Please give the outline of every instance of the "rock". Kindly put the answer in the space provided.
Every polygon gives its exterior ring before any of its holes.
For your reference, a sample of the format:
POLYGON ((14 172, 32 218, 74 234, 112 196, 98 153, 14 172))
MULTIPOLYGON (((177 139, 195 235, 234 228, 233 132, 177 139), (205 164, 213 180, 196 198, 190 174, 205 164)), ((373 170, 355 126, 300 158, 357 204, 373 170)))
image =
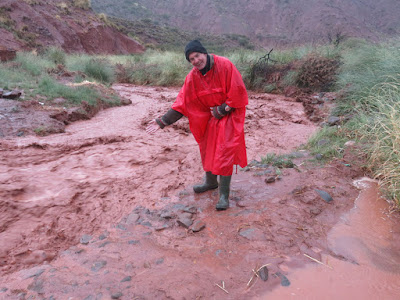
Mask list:
POLYGON ((125 277, 125 278, 120 281, 122 282, 128 282, 132 280, 132 277, 130 276, 129 276, 125 277))
POLYGON ((290 285, 290 281, 289 280, 286 276, 279 272, 276 273, 276 274, 279 278, 280 276, 281 281, 281 285, 284 286, 288 286, 290 285))
POLYGON ((203 222, 199 220, 197 220, 197 222, 196 220, 191 228, 192 231, 194 232, 198 232, 202 230, 206 227, 206 224, 203 222))
POLYGON ((180 218, 182 219, 178 219, 177 222, 179 225, 185 228, 189 228, 193 223, 192 219, 188 218, 180 218))
POLYGON ((85 245, 89 244, 89 243, 92 238, 92 236, 90 235, 86 235, 86 234, 82 236, 80 240, 80 243, 85 245))
POLYGON ((140 243, 140 241, 138 240, 132 240, 128 241, 128 244, 132 245, 136 245, 140 243))
POLYGON ((157 231, 161 231, 170 227, 166 224, 165 224, 155 227, 156 232, 157 231))
POLYGON ((105 232, 99 236, 99 240, 103 240, 107 238, 108 237, 110 233, 107 231, 105 232))
POLYGON ((94 262, 91 268, 91 269, 93 272, 97 272, 103 268, 107 263, 106 261, 96 261, 98 262, 94 262))
POLYGON ((182 210, 185 212, 192 214, 196 214, 197 210, 198 209, 194 206, 189 206, 191 207, 186 207, 182 210))
POLYGON ((263 266, 258 272, 259 277, 264 281, 267 281, 268 279, 268 270, 267 266, 263 266))
POLYGON ((166 212, 162 212, 160 216, 162 218, 167 219, 171 219, 175 216, 174 215, 171 211, 164 211, 166 212))
POLYGON ((22 93, 20 91, 14 90, 12 91, 4 92, 3 90, 2 98, 9 99, 16 99, 20 97, 22 93))
POLYGON ((67 101, 63 98, 56 98, 51 101, 55 104, 63 104, 67 101))
POLYGON ((40 269, 32 268, 34 269, 27 270, 26 274, 22 277, 25 279, 31 278, 34 277, 38 277, 45 272, 45 269, 40 269))
POLYGON ((311 210, 310 208, 310 213, 315 216, 319 215, 322 211, 320 208, 312 208, 311 210))
POLYGON ((335 116, 330 116, 327 121, 328 125, 330 126, 339 125, 340 123, 340 118, 335 116))
POLYGON ((318 141, 317 144, 318 146, 322 146, 326 145, 330 143, 330 140, 328 139, 322 139, 318 141))
POLYGON ((239 235, 249 240, 255 241, 256 240, 265 240, 265 236, 263 232, 259 229, 255 228, 250 228, 248 229, 240 230, 239 235))
POLYGON ((269 184, 267 183, 272 183, 276 181, 276 180, 275 176, 271 176, 265 179, 265 183, 266 183, 269 184))
POLYGON ((123 105, 128 105, 132 104, 132 101, 130 99, 122 98, 120 102, 122 106, 123 105))
POLYGON ((346 147, 351 147, 355 145, 357 143, 354 141, 348 141, 343 145, 346 147))
POLYGON ((322 160, 323 159, 323 155, 319 153, 315 155, 315 158, 318 160, 322 160))
POLYGON ((126 222, 127 225, 132 225, 136 223, 139 219, 140 218, 139 214, 133 213, 132 213, 128 215, 126 222))
POLYGON ((28 290, 31 290, 37 292, 39 294, 43 294, 43 282, 44 284, 43 280, 39 279, 37 279, 28 286, 28 290))
POLYGON ((315 190, 323 199, 324 200, 329 203, 329 202, 333 201, 333 198, 329 195, 330 194, 326 192, 321 190, 315 189, 315 190))
POLYGON ((118 293, 113 293, 111 296, 112 299, 118 299, 122 297, 123 296, 122 292, 116 292, 118 293))
POLYGON ((163 263, 164 262, 164 258, 162 258, 158 259, 155 263, 157 265, 159 265, 163 263))

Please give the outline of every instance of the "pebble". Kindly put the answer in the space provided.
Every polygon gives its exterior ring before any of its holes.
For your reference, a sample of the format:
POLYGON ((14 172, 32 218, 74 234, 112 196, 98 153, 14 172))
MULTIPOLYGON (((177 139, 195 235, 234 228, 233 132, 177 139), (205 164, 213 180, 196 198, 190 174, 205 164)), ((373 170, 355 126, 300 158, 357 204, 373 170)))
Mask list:
POLYGON ((125 278, 120 281, 122 282, 128 282, 132 280, 132 277, 130 276, 129 276, 125 277, 125 278))
POLYGON ((134 245, 138 244, 141 242, 138 240, 131 240, 127 242, 129 243, 127 244, 134 245))
POLYGON ((124 295, 120 292, 116 292, 118 293, 113 293, 111 296, 112 299, 118 299, 122 297, 124 295))
POLYGON ((315 190, 321 197, 324 200, 329 203, 329 202, 333 201, 333 199, 330 195, 330 194, 325 191, 319 190, 320 189, 315 189, 315 190))
POLYGON ((107 263, 106 261, 99 261, 95 262, 92 266, 91 269, 93 272, 97 272, 104 267, 107 263))
POLYGON ((206 227, 206 224, 203 222, 199 220, 197 221, 195 221, 191 229, 194 232, 198 232, 202 230, 206 227))
POLYGON ((183 218, 178 220, 177 219, 177 223, 181 226, 186 227, 184 228, 189 228, 193 223, 193 221, 191 219, 187 218, 183 218))
POLYGON ((271 176, 265 179, 265 183, 271 183, 275 182, 276 179, 275 176, 271 176))
POLYGON ((163 263, 164 262, 164 258, 162 258, 158 259, 155 263, 157 265, 159 265, 163 263))
POLYGON ((80 243, 86 245, 89 243, 92 238, 92 236, 90 235, 86 235, 86 234, 82 236, 80 240, 80 243))
POLYGON ((140 218, 139 214, 133 213, 132 213, 128 215, 126 222, 127 225, 132 225, 136 223, 139 219, 140 218))
POLYGON ((267 281, 268 279, 268 268, 265 266, 263 266, 258 272, 258 274, 263 281, 267 281))

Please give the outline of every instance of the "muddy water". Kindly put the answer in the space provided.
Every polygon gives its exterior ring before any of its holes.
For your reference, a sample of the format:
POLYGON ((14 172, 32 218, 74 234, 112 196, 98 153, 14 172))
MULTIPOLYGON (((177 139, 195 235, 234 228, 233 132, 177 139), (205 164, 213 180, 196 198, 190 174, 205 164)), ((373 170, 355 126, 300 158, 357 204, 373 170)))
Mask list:
POLYGON ((324 255, 321 261, 327 265, 315 263, 309 264, 306 268, 295 271, 290 275, 291 287, 281 287, 268 294, 268 298, 275 299, 400 299, 400 242, 399 215, 388 213, 388 203, 378 195, 376 183, 368 178, 364 178, 353 182, 361 191, 355 203, 355 207, 347 214, 342 217, 340 222, 330 232, 328 236, 329 245, 332 255, 324 255))

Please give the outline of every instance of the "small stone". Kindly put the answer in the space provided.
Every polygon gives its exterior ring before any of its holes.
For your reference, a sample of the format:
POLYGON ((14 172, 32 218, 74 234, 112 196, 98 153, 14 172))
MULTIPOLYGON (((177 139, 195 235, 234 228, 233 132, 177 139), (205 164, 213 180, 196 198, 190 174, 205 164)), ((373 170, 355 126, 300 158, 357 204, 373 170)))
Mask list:
POLYGON ((184 228, 189 228, 193 223, 194 222, 190 219, 188 218, 185 218, 177 220, 177 223, 181 226, 186 227, 184 228))
POLYGON ((330 143, 330 140, 328 139, 322 139, 318 141, 317 144, 318 146, 322 146, 326 145, 330 143))
POLYGON ((166 219, 171 219, 175 216, 174 215, 172 212, 168 211, 161 213, 160 217, 166 219))
POLYGON ((323 155, 319 153, 315 155, 315 158, 318 160, 322 160, 323 159, 323 155))
POLYGON ((37 279, 28 286, 28 290, 31 290, 37 292, 39 294, 43 294, 43 282, 44 284, 43 280, 37 279))
POLYGON ((198 232, 202 230, 206 227, 206 225, 203 221, 197 220, 197 222, 196 220, 191 228, 192 231, 194 232, 198 232))
POLYGON ((132 277, 130 276, 129 276, 125 277, 125 278, 120 281, 122 282, 128 282, 132 280, 132 277))
POLYGON ((22 93, 20 91, 14 90, 13 91, 3 92, 2 97, 8 99, 16 99, 20 97, 22 93))
POLYGON ((4 287, 0 289, 0 292, 4 293, 5 292, 9 289, 4 287))
POLYGON ((127 225, 132 225, 136 223, 139 219, 140 218, 139 214, 133 213, 132 213, 128 215, 126 222, 127 225))
POLYGON ((241 230, 239 233, 239 235, 249 240, 253 240, 251 241, 258 240, 265 240, 265 236, 263 232, 259 229, 255 228, 248 228, 250 229, 241 230))
POLYGON ((86 234, 82 236, 80 240, 80 243, 85 245, 89 244, 89 243, 92 238, 92 236, 90 235, 86 235, 86 234))
POLYGON ((272 183, 276 181, 276 180, 275 176, 271 176, 265 179, 265 183, 272 183))
POLYGON ((320 208, 312 208, 311 210, 310 208, 310 213, 315 216, 319 215, 322 211, 320 208))
POLYGON ((267 281, 268 279, 268 270, 267 266, 263 266, 258 272, 259 277, 264 281, 267 281))
POLYGON ((132 240, 128 241, 128 244, 132 245, 136 245, 140 243, 140 241, 138 240, 132 240))
POLYGON ((324 200, 329 203, 329 202, 333 201, 333 198, 329 195, 330 194, 326 192, 321 190, 315 189, 315 190, 323 199, 324 200))
POLYGON ((127 228, 124 224, 120 223, 117 225, 118 230, 119 229, 125 231, 127 230, 127 228))
POLYGON ((112 243, 108 241, 105 242, 104 242, 98 246, 100 247, 98 248, 102 248, 106 246, 106 245, 112 243))
POLYGON ((279 278, 280 276, 281 281, 281 285, 284 286, 288 286, 290 285, 290 281, 289 280, 286 276, 279 272, 276 273, 276 274, 279 278))
POLYGON ((163 224, 163 225, 155 227, 156 232, 157 231, 161 231, 170 227, 166 224, 163 224))
POLYGON ((107 238, 108 237, 110 233, 107 231, 105 232, 99 236, 99 240, 103 240, 107 238))
POLYGON ((35 268, 28 270, 27 274, 24 277, 24 279, 26 279, 34 277, 38 277, 45 272, 45 269, 33 269, 35 268))
POLYGON ((91 269, 93 272, 97 272, 104 267, 107 263, 106 261, 99 261, 95 262, 92 266, 91 269))
POLYGON ((183 211, 191 214, 195 214, 197 212, 197 208, 194 206, 189 206, 191 207, 187 207, 183 209, 183 211))
POLYGON ((141 225, 148 227, 152 227, 152 224, 148 221, 144 221, 146 222, 142 222, 141 225))
POLYGON ((111 296, 112 299, 118 299, 122 297, 124 295, 120 292, 116 292, 118 293, 113 293, 111 296))
POLYGON ((158 259, 155 263, 157 265, 159 265, 163 263, 164 262, 164 258, 162 258, 158 259))
POLYGON ((331 126, 337 125, 340 124, 340 118, 335 116, 330 116, 327 121, 327 123, 331 126))

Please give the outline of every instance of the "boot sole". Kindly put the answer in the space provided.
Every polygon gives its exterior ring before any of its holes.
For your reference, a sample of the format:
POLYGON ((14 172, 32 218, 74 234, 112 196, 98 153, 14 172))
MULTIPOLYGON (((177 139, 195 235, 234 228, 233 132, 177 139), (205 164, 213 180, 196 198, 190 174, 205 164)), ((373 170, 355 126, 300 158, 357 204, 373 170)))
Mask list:
POLYGON ((200 194, 198 193, 203 193, 210 190, 216 189, 218 188, 218 184, 217 186, 208 188, 204 190, 197 190, 197 192, 195 188, 193 188, 193 189, 195 193, 200 194))

